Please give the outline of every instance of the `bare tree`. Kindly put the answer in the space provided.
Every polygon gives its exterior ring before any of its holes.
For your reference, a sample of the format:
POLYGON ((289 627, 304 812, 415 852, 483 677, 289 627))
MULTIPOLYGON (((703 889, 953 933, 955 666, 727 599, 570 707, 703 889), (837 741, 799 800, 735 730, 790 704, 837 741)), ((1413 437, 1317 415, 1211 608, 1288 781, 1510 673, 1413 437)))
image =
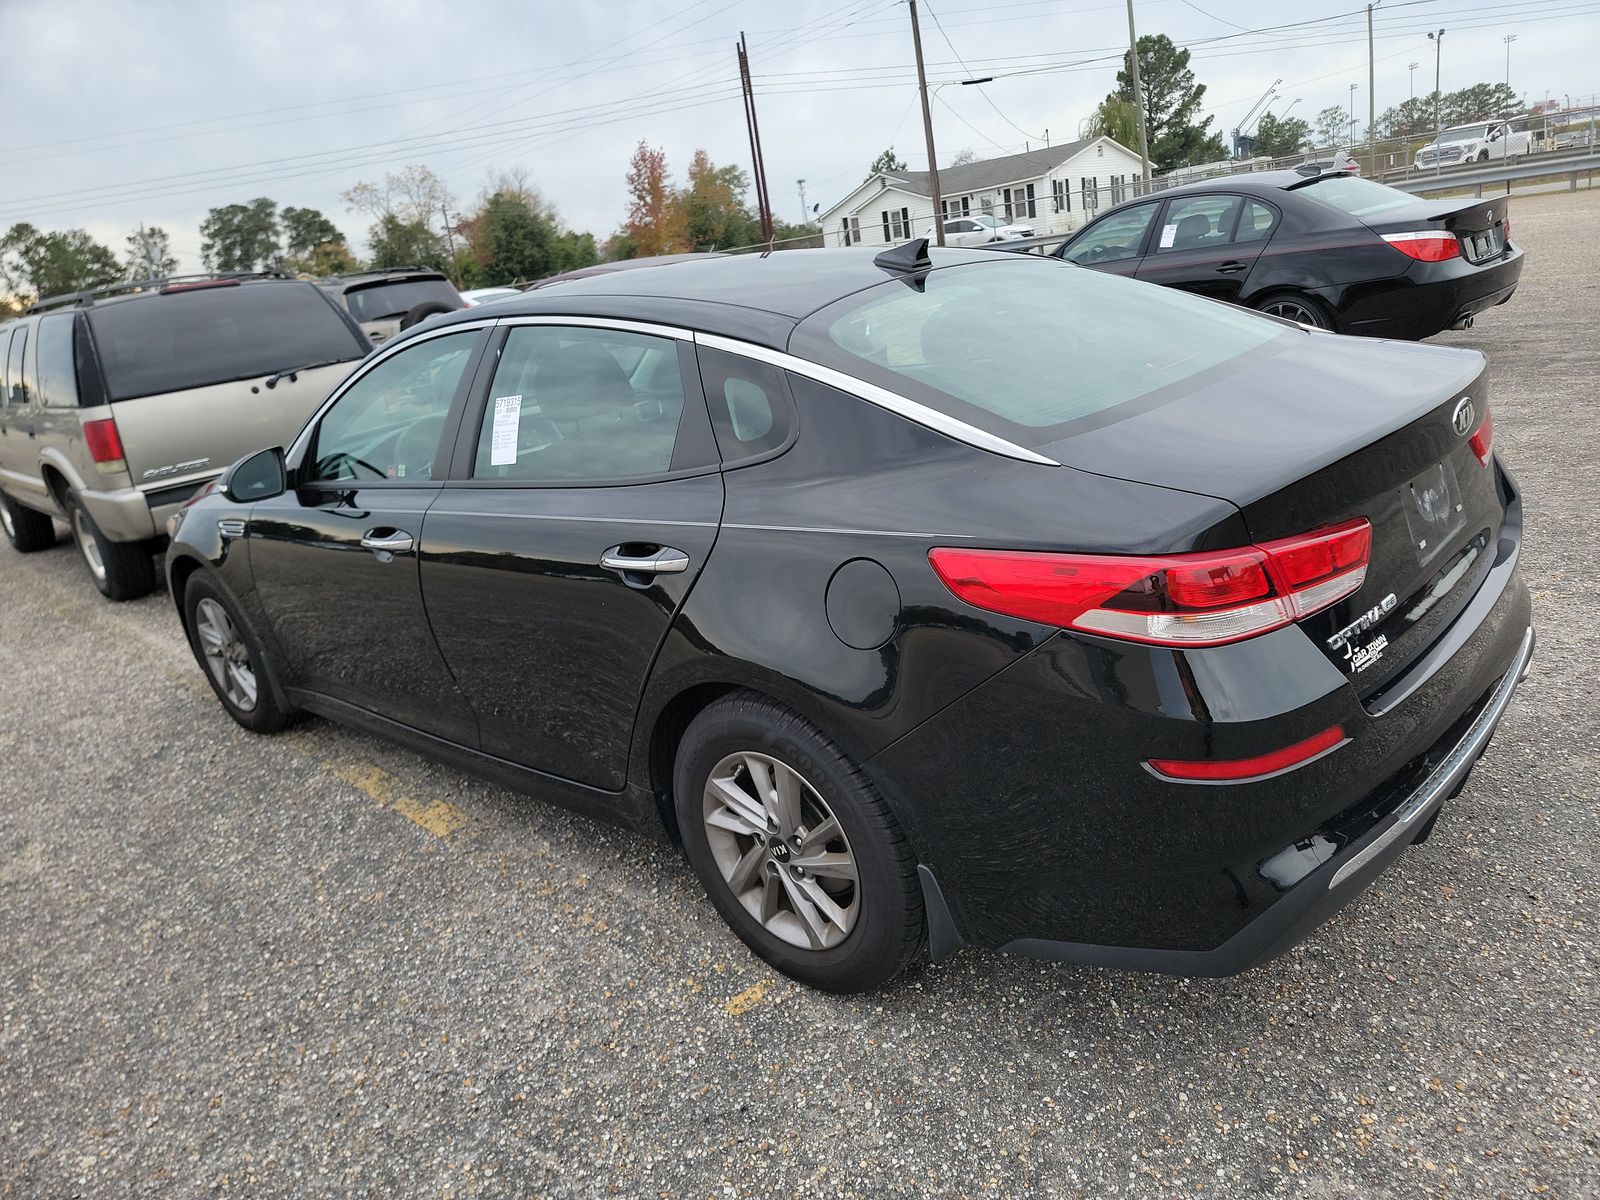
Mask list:
POLYGON ((977 161, 977 155, 974 149, 968 147, 960 150, 955 154, 950 163, 950 166, 954 167, 966 165, 977 161))

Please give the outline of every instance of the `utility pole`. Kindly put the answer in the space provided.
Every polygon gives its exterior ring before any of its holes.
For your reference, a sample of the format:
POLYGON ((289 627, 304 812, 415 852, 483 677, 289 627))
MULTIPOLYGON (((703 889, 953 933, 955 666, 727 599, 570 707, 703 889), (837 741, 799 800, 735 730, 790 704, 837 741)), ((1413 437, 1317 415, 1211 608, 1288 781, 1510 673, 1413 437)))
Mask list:
POLYGON ((747 126, 752 156, 754 182, 763 241, 770 244, 774 235, 774 225, 767 186, 757 120, 746 38, 741 30, 737 53, 747 126))
POLYGON ((1414 72, 1420 64, 1416 62, 1410 62, 1408 66, 1410 89, 1410 97, 1413 101, 1415 97, 1414 84, 1414 72))
POLYGON ((1129 32, 1131 77, 1137 117, 1142 178, 1147 192, 1151 176, 1149 166, 1144 94, 1141 86, 1133 4, 1133 0, 1127 0, 1127 9, 1129 32))
POLYGON ((805 192, 805 179, 802 178, 797 180, 797 184, 802 210, 802 225, 808 225, 810 222, 810 214, 806 203, 805 192))
POLYGON ((1356 118, 1353 106, 1354 102, 1354 95, 1358 88, 1357 84, 1349 84, 1350 94, 1349 110, 1350 120, 1350 149, 1352 153, 1355 147, 1356 135, 1356 118))
POLYGON ((1507 34, 1502 39, 1506 46, 1506 86, 1509 92, 1511 43, 1518 39, 1518 34, 1507 34))
POLYGON ((926 80, 916 0, 908 0, 912 29, 927 153, 930 196, 936 241, 941 248, 945 245, 944 222, 941 210, 941 201, 934 139, 926 80))
POLYGON ((1434 95, 1434 102, 1436 122, 1435 157, 1436 165, 1436 175, 1442 175, 1442 159, 1438 139, 1442 129, 1442 115, 1440 87, 1441 77, 1442 39, 1447 31, 1442 27, 1437 33, 1429 32, 1428 38, 1436 43, 1436 73, 1434 95))
POLYGON ((1381 4, 1382 0, 1375 0, 1366 7, 1369 60, 1369 117, 1368 130, 1369 152, 1369 178, 1377 176, 1375 118, 1375 65, 1373 43, 1373 10, 1381 4))

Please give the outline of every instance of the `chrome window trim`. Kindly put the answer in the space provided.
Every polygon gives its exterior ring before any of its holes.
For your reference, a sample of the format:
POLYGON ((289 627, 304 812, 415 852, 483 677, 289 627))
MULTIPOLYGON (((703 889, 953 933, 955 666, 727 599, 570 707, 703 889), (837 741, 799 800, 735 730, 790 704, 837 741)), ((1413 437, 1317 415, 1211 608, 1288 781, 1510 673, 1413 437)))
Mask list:
POLYGON ((976 448, 1020 461, 1060 467, 1059 462, 905 397, 832 368, 771 348, 719 335, 697 332, 692 335, 696 344, 764 362, 835 388, 934 431, 976 448))
POLYGON ((507 327, 551 325, 611 329, 676 339, 682 341, 693 340, 695 336, 691 331, 676 327, 629 319, 567 315, 537 314, 524 316, 509 316, 497 318, 496 324, 507 327))
POLYGON ((483 318, 455 323, 377 348, 354 369, 329 395, 308 419, 285 453, 285 460, 291 462, 298 461, 296 456, 303 452, 312 430, 334 404, 368 373, 390 357, 421 342, 462 332, 477 331, 494 326, 498 323, 496 318, 483 318))

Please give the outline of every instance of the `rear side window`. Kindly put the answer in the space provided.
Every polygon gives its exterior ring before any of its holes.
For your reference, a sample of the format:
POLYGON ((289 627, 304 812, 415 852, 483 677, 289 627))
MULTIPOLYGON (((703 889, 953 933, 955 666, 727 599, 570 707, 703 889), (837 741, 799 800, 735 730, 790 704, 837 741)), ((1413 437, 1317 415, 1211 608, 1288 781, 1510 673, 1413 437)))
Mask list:
POLYGON ((207 288, 96 305, 88 314, 111 401, 117 401, 270 375, 279 370, 355 360, 370 350, 323 295, 311 283, 283 282, 207 288))
POLYGON ((13 327, 5 326, 0 326, 0 406, 4 406, 9 401, 9 390, 6 383, 7 377, 7 361, 9 354, 9 346, 13 331, 13 327))
POLYGON ((1390 187, 1344 173, 1319 177, 1294 189, 1315 200, 1357 218, 1362 218, 1418 204, 1417 197, 1390 187))
POLYGON ((1235 241, 1241 243, 1264 241, 1270 237, 1277 216, 1270 207, 1250 199, 1246 204, 1244 210, 1239 219, 1235 241))
POLYGON ((1111 412, 1208 371, 1231 364, 1277 338, 1298 336, 1265 317, 1179 292, 1046 261, 1018 260, 932 270, 919 288, 888 282, 835 304, 801 323, 790 350, 901 394, 975 426, 1023 444, 1038 444, 1071 434, 1070 423, 1092 417, 1097 425, 1116 418, 1111 412))
POLYGON ((29 336, 29 327, 21 326, 14 331, 7 359, 7 378, 8 384, 5 398, 8 406, 23 407, 29 403, 28 387, 24 373, 24 355, 29 336))
POLYGON ((699 347, 697 352, 702 380, 720 456, 726 465, 764 455, 784 445, 793 429, 793 412, 784 376, 779 370, 763 363, 707 347, 699 347))
POLYGON ((59 313, 44 316, 39 323, 36 371, 39 403, 47 406, 76 407, 78 403, 73 341, 74 317, 72 313, 59 313))
POLYGON ((459 293, 444 279, 418 279, 376 284, 351 290, 346 293, 346 302, 352 315, 360 322, 401 318, 421 303, 440 303, 453 310, 465 307, 459 293))

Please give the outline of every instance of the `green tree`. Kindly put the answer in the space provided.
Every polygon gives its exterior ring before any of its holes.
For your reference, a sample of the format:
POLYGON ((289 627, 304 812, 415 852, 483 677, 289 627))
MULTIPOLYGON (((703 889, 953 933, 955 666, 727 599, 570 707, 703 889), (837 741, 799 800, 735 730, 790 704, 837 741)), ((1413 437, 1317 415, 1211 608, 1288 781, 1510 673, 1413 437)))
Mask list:
POLYGON ((207 269, 221 271, 252 271, 277 266, 281 260, 276 202, 262 196, 246 204, 234 204, 211 209, 200 227, 202 238, 202 259, 207 269))
POLYGON ((821 230, 814 224, 793 224, 777 221, 774 228, 774 248, 780 250, 784 250, 822 247, 824 243, 821 230))
POLYGON ((550 216, 525 200, 509 193, 497 193, 489 198, 477 218, 478 226, 474 245, 488 281, 493 285, 506 285, 520 280, 531 281, 556 273, 558 269, 557 226, 550 216))
POLYGON ((752 244, 759 240, 759 220, 745 207, 745 197, 749 186, 746 174, 736 165, 717 167, 701 148, 695 152, 688 171, 688 185, 676 197, 688 245, 698 251, 752 244))
POLYGON ((1480 83, 1445 95, 1443 99, 1443 119, 1446 126, 1463 124, 1480 120, 1501 119, 1523 112, 1524 108, 1516 93, 1503 83, 1480 83))
POLYGON ((419 222, 406 222, 392 213, 381 216, 369 231, 368 240, 372 267, 422 266, 442 270, 450 265, 450 257, 442 238, 426 225, 419 222))
POLYGON ((594 236, 589 233, 568 230, 562 233, 557 240, 557 273, 573 270, 593 265, 601 261, 594 236))
POLYGON ((1379 137, 1390 138, 1412 137, 1426 134, 1431 136, 1435 128, 1435 95, 1431 94, 1423 97, 1414 97, 1384 111, 1377 119, 1379 137))
POLYGON ((1254 152, 1258 155, 1275 158, 1293 155, 1307 143, 1311 130, 1307 122, 1298 118, 1281 118, 1268 111, 1259 121, 1254 132, 1254 152))
POLYGON ((318 247, 330 244, 345 245, 344 235, 319 210, 286 206, 281 212, 282 246, 284 258, 292 260, 308 259, 318 247))
POLYGON ((1315 119, 1314 127, 1316 147, 1325 148, 1345 145, 1349 137, 1350 117, 1346 109, 1339 106, 1330 106, 1320 111, 1315 119))
POLYGON ((878 155, 873 161, 869 169, 869 174, 891 173, 904 172, 907 168, 907 164, 895 154, 894 146, 890 146, 878 155))
POLYGON ((169 236, 161 227, 146 227, 142 225, 126 238, 125 275, 130 280, 167 277, 175 273, 179 265, 176 257, 171 253, 169 236))
POLYGON ((1090 119, 1087 133, 1089 137, 1106 136, 1137 152, 1138 144, 1138 118, 1137 111, 1132 101, 1112 95, 1102 101, 1090 119))
MULTIPOLYGON (((1206 87, 1196 82, 1193 72, 1189 69, 1190 51, 1178 49, 1167 35, 1140 36, 1137 46, 1149 154, 1154 166, 1163 170, 1226 158, 1228 154, 1220 136, 1210 132, 1212 117, 1197 118, 1206 87)), ((1109 98, 1135 103, 1132 81, 1132 55, 1129 51, 1117 76, 1118 88, 1109 98)))
POLYGON ((285 261, 285 268, 297 273, 320 277, 348 273, 358 269, 360 265, 355 255, 343 240, 325 242, 314 247, 305 255, 285 261))
POLYGON ((11 227, 0 241, 0 281, 13 296, 30 302, 34 299, 79 291, 116 282, 122 277, 122 269, 113 250, 95 240, 83 229, 43 232, 25 222, 11 227))
POLYGON ((683 223, 684 214, 668 176, 665 152, 640 141, 632 158, 627 178, 630 206, 626 228, 632 239, 638 256, 647 257, 678 252, 685 248, 687 236, 683 223))
POLYGON ((609 262, 622 261, 638 257, 638 247, 628 230, 622 229, 610 236, 600 248, 602 261, 609 262))

